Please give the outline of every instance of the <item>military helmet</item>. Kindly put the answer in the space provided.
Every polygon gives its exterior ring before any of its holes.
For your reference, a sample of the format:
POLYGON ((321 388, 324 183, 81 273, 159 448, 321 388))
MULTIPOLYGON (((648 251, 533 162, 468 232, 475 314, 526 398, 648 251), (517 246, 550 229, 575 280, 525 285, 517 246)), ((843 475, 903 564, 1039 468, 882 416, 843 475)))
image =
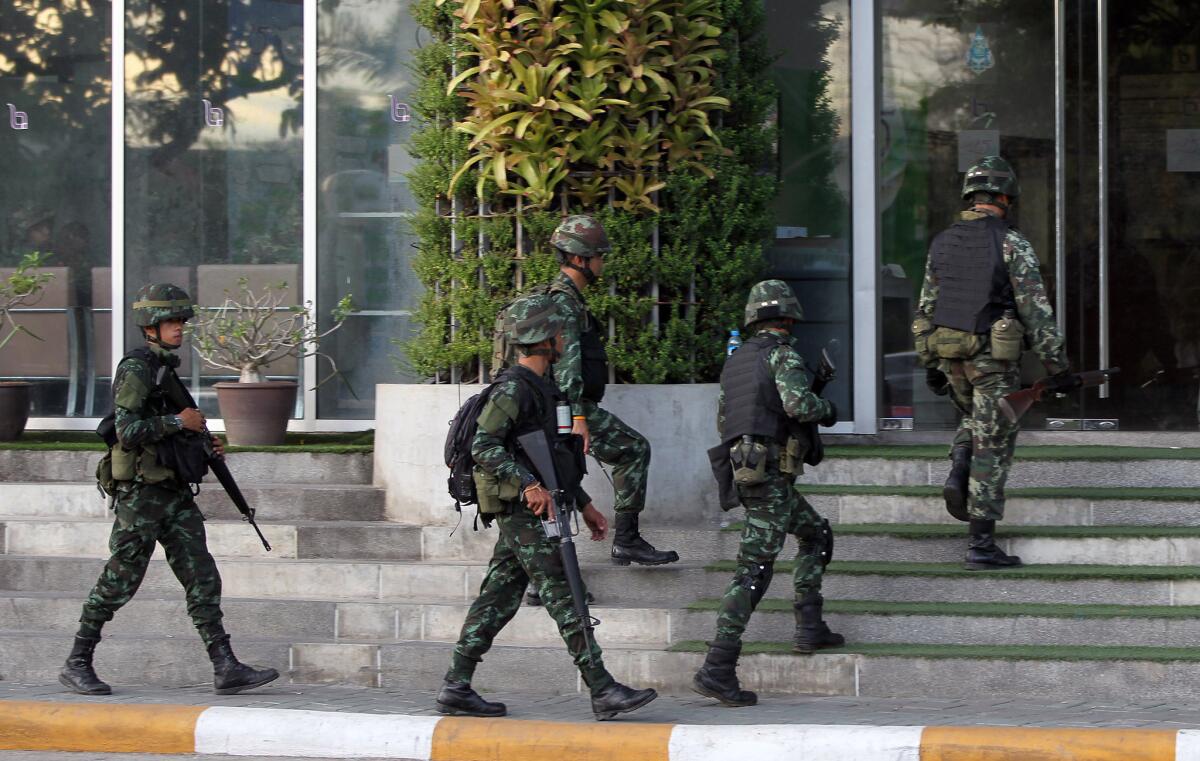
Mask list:
POLYGON ((985 192, 997 195, 1001 194, 1014 198, 1018 197, 1020 192, 1017 176, 1010 163, 1000 156, 989 156, 981 159, 968 169, 963 182, 962 195, 963 199, 970 199, 976 192, 985 192))
POLYGON ((137 325, 143 327, 157 326, 162 321, 174 319, 190 320, 195 315, 192 301, 186 291, 172 284, 161 283, 144 285, 137 293, 132 307, 137 325))
POLYGON ((509 306, 505 313, 503 321, 503 331, 509 342, 518 345, 533 345, 554 337, 559 331, 564 321, 558 307, 548 294, 532 294, 518 299, 509 306))
POLYGON ((774 279, 760 282, 751 288, 745 311, 745 324, 750 325, 759 321, 783 318, 790 318, 803 321, 803 310, 791 287, 782 280, 774 279))
POLYGON ((602 225, 595 217, 587 215, 573 215, 564 219, 555 230, 550 239, 550 244, 565 256, 579 256, 587 258, 606 255, 611 249, 611 245, 602 225))

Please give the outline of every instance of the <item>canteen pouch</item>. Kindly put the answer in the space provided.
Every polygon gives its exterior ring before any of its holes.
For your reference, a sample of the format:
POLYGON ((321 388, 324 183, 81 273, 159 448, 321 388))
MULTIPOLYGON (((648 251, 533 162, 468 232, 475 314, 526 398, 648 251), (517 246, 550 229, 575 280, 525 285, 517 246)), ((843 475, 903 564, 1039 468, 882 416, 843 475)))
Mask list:
POLYGON ((730 460, 733 467, 735 484, 745 487, 760 485, 766 481, 766 469, 768 457, 768 447, 746 436, 730 448, 730 460))
POLYGON ((991 325, 990 335, 991 355, 993 359, 1004 361, 1015 362, 1020 360, 1025 332, 1024 326, 1014 314, 1007 313, 991 325))
POLYGON ((100 459, 95 472, 98 488, 106 497, 113 497, 116 493, 116 481, 113 476, 112 455, 112 448, 100 459))
POLYGON ((786 444, 780 453, 780 472, 785 475, 801 475, 804 470, 804 459, 808 449, 806 442, 796 435, 788 436, 786 444))
POLYGON ((934 330, 932 322, 922 314, 918 314, 914 319, 911 328, 914 339, 915 353, 918 361, 922 367, 931 367, 936 366, 938 358, 934 355, 930 342, 930 337, 934 330))
POLYGON ((983 348, 985 336, 947 327, 937 327, 929 337, 929 347, 935 357, 942 359, 953 360, 957 359, 964 360, 971 359, 978 355, 983 348))
POLYGON ((475 466, 473 470, 473 476, 476 487, 478 502, 478 512, 483 515, 494 515, 508 512, 505 504, 516 501, 520 495, 519 485, 508 479, 503 481, 475 466))

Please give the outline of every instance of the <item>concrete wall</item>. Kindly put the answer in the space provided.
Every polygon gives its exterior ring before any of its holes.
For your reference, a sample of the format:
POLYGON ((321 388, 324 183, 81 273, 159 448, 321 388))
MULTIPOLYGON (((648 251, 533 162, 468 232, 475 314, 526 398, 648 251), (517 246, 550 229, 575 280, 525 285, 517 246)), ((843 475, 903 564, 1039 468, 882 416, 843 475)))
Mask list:
MULTIPOLYGON (((651 526, 715 525, 722 519, 705 450, 716 444, 716 384, 610 386, 603 406, 648 437, 652 451, 648 500, 641 522, 651 526)), ((379 385, 377 399, 374 483, 387 489, 386 514, 391 521, 425 525, 454 525, 457 517, 446 491, 447 469, 443 461, 443 445, 449 422, 461 404, 482 388, 476 385, 379 385)), ((591 457, 585 487, 605 514, 612 514, 612 488, 591 457)), ((474 506, 464 511, 464 523, 469 524, 474 515, 474 506)))

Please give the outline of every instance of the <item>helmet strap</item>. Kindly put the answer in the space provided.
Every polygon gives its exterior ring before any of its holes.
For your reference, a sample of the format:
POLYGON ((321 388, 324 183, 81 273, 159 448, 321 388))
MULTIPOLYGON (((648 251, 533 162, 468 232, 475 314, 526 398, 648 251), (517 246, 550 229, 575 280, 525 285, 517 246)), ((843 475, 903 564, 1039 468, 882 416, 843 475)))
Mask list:
POLYGON ((582 267, 572 262, 569 256, 564 256, 562 262, 562 266, 580 272, 588 285, 594 284, 597 278, 596 274, 592 271, 590 267, 582 267))
POLYGON ((168 351, 175 351, 181 348, 181 344, 169 344, 163 341, 161 335, 160 323, 156 323, 152 326, 154 333, 153 337, 147 334, 145 339, 149 342, 157 345, 168 351))

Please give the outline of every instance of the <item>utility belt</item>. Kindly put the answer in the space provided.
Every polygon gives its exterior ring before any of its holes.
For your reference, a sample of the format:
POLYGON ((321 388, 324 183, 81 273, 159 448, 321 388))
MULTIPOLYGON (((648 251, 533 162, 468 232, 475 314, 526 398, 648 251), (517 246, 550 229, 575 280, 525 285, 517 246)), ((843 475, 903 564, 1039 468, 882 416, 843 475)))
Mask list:
POLYGON ((786 476, 797 476, 803 473, 803 460, 808 443, 794 433, 787 436, 782 444, 767 437, 746 435, 732 444, 729 451, 730 462, 733 468, 734 482, 741 487, 752 487, 765 483, 771 474, 777 472, 786 476))
POLYGON ((914 320, 912 328, 918 361, 925 367, 934 367, 939 360, 969 360, 988 350, 992 358, 999 361, 1019 362, 1024 344, 1025 327, 1014 314, 1007 312, 993 323, 989 332, 980 334, 943 326, 935 326, 925 315, 918 315, 914 320))

